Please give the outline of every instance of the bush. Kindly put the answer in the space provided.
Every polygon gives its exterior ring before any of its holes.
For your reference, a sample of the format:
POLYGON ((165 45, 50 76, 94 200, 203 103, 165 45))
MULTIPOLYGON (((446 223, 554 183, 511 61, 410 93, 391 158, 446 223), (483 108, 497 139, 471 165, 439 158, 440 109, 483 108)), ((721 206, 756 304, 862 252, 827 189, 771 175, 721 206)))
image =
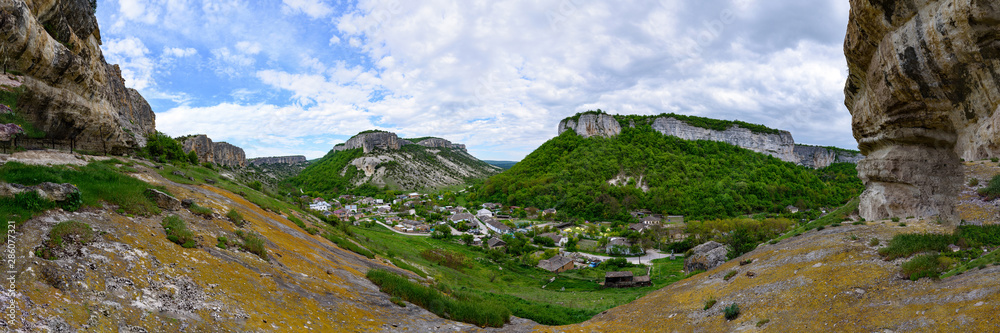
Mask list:
POLYGON ((227 214, 226 216, 238 227, 242 227, 245 223, 245 221, 243 217, 239 212, 234 209, 230 209, 227 214))
POLYGON ((427 260, 456 270, 461 271, 465 268, 470 268, 471 266, 464 255, 457 253, 441 249, 428 249, 421 252, 421 257, 427 260))
POLYGON ((978 190, 979 195, 983 196, 987 200, 993 200, 1000 197, 1000 174, 992 178, 989 182, 986 187, 978 190))
POLYGON ((228 239, 224 236, 221 236, 217 237, 217 243, 216 247, 220 248, 221 249, 226 249, 232 245, 228 239))
POLYGON ((375 258, 375 254, 368 250, 348 240, 346 240, 338 236, 331 233, 324 234, 324 238, 328 239, 339 247, 356 253, 364 256, 371 259, 375 258))
POLYGON ((244 241, 240 244, 240 248, 256 255, 265 260, 269 260, 266 251, 265 240, 261 234, 246 232, 239 230, 235 233, 244 241))
POLYGON ((214 213, 212 209, 205 207, 200 206, 193 202, 189 208, 188 208, 191 213, 202 216, 206 218, 211 218, 214 213))
POLYGON ((734 303, 729 306, 725 308, 724 309, 724 315, 727 320, 731 320, 735 319, 739 316, 740 312, 740 310, 737 304, 735 303, 734 303))
POLYGON ((767 324, 771 320, 767 319, 762 319, 764 320, 761 320, 756 323, 756 327, 761 327, 767 324))
POLYGON ((79 246, 85 245, 93 241, 94 237, 94 232, 88 224, 75 221, 67 221, 56 224, 49 233, 49 238, 42 245, 38 252, 40 257, 51 260, 57 259, 64 250, 79 246))
MULTIPOLYGON (((147 143, 145 148, 140 150, 138 155, 158 162, 184 164, 190 163, 190 159, 189 154, 184 153, 182 144, 174 139, 160 132, 156 132, 147 136, 147 143)), ((195 163, 197 160, 197 156, 195 156, 195 163)))
POLYGON ((990 159, 993 163, 995 163, 1000 162, 1000 158, 994 157, 990 159))
POLYGON ((899 222, 900 220, 900 218, 898 217, 892 217, 891 220, 893 222, 899 222))
POLYGON ((870 242, 869 241, 869 246, 877 246, 881 243, 880 242, 878 238, 872 238, 870 242))
POLYGON ((717 302, 717 300, 713 297, 711 298, 705 302, 704 309, 705 310, 707 310, 713 307, 717 302))
POLYGON ((942 252, 948 250, 948 245, 955 242, 955 238, 953 235, 935 234, 898 234, 889 242, 888 246, 879 250, 879 254, 883 256, 886 260, 891 260, 902 257, 906 257, 916 253, 929 251, 942 252))
POLYGON ((979 179, 977 178, 971 178, 968 183, 968 186, 973 187, 978 186, 979 184, 979 179))
POLYGON ((738 273, 736 270, 731 270, 733 271, 729 271, 724 277, 724 280, 727 281, 738 273))
POLYGON ((432 288, 420 285, 400 276, 385 270, 377 269, 368 270, 366 277, 375 284, 379 286, 382 291, 390 295, 395 296, 421 307, 443 318, 464 322, 479 326, 501 327, 509 321, 511 313, 509 309, 495 303, 486 301, 467 293, 460 293, 465 297, 457 299, 447 296, 432 288))
POLYGON ((956 233, 960 240, 959 242, 969 247, 995 246, 1000 245, 1000 225, 992 225, 978 226, 967 225, 963 226, 959 226, 956 230, 956 233))
POLYGON ((635 265, 630 263, 627 259, 623 258, 612 258, 614 259, 609 259, 602 262, 596 267, 603 270, 617 270, 623 268, 635 267, 635 265))
POLYGON ((187 229, 186 223, 179 217, 174 214, 163 219, 161 224, 167 236, 167 239, 186 248, 193 248, 197 246, 196 241, 195 243, 193 232, 187 229))
POLYGON ((956 262, 954 259, 934 254, 935 255, 924 255, 918 256, 902 264, 902 270, 904 277, 914 281, 924 277, 929 277, 934 279, 938 279, 942 272, 946 271, 956 262))

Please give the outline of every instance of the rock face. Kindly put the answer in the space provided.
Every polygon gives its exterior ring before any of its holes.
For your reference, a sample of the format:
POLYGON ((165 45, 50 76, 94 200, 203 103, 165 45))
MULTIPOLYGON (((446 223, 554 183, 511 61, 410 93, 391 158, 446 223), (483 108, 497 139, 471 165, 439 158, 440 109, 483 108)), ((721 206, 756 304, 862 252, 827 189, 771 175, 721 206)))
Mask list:
POLYGON ((122 153, 146 145, 146 135, 154 132, 155 116, 149 105, 137 91, 126 87, 118 66, 106 64, 102 54, 100 34, 91 1, 83 0, 0 0, 0 37, 4 42, 0 50, 0 59, 6 59, 7 68, 25 74, 20 78, 24 91, 18 99, 18 112, 47 134, 47 139, 74 140, 78 148, 89 150, 122 153))
POLYGON ((173 211, 181 209, 181 201, 161 191, 155 189, 147 189, 148 194, 151 196, 156 203, 159 208, 163 209, 173 211))
POLYGON ((245 167, 247 162, 244 151, 240 148, 224 142, 214 142, 205 135, 198 135, 184 139, 183 146, 185 153, 192 151, 196 151, 200 163, 213 163, 224 166, 233 167, 245 167))
POLYGON ((565 119, 559 123, 558 131, 559 135, 566 131, 572 130, 582 137, 587 138, 594 136, 607 138, 616 136, 621 133, 621 127, 617 120, 612 115, 604 114, 581 114, 577 120, 565 119))
POLYGON ((467 147, 463 144, 455 144, 447 140, 439 138, 428 138, 415 143, 424 147, 433 148, 438 148, 459 149, 465 151, 467 147))
POLYGON ((790 133, 782 130, 779 134, 763 133, 755 133, 748 129, 736 126, 731 127, 723 131, 719 131, 693 126, 675 118, 667 117, 660 117, 653 121, 652 128, 663 134, 677 137, 686 140, 703 140, 723 142, 775 157, 788 162, 798 163, 794 150, 795 143, 790 133))
POLYGON ((0 197, 12 197, 20 193, 32 191, 36 192, 41 198, 57 202, 64 201, 73 193, 79 193, 79 189, 75 186, 71 184, 59 184, 48 182, 44 182, 34 186, 26 186, 18 184, 4 183, 0 181, 0 197))
POLYGON ((308 161, 305 156, 298 155, 296 156, 268 157, 251 159, 248 161, 251 165, 260 166, 258 165, 279 164, 287 164, 289 165, 305 163, 308 161))
POLYGON ((795 145, 794 149, 794 153, 799 164, 813 168, 823 168, 835 163, 852 163, 857 164, 864 156, 859 153, 835 149, 831 149, 824 147, 801 145, 795 145))
POLYGON ((413 144, 412 142, 401 139, 394 133, 388 132, 365 132, 357 135, 348 140, 345 144, 338 145, 334 147, 334 151, 340 151, 359 148, 363 148, 364 153, 369 153, 377 149, 388 150, 399 150, 403 145, 413 144))
POLYGON ((692 272, 700 270, 707 271, 725 263, 727 260, 728 251, 723 244, 714 241, 710 241, 692 248, 692 255, 685 259, 684 270, 687 272, 692 272))
POLYGON ((849 66, 849 77, 845 87, 846 105, 852 114, 854 135, 865 158, 858 166, 859 174, 866 186, 860 206, 861 216, 869 220, 903 216, 936 216, 956 223, 955 202, 962 179, 959 159, 973 160, 1000 156, 1000 115, 996 112, 1000 103, 1000 23, 1000 2, 984 0, 926 1, 905 0, 895 1, 872 1, 852 0, 851 17, 845 42, 845 51, 849 66))

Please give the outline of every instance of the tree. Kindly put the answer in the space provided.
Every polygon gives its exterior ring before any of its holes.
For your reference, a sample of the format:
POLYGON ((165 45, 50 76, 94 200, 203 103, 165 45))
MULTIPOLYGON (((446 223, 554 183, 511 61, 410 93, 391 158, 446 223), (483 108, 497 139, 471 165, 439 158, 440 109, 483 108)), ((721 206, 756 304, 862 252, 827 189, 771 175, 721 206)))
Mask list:
POLYGON ((470 234, 463 234, 461 237, 461 238, 463 242, 466 246, 471 246, 471 245, 474 240, 474 236, 473 236, 470 234))
POLYGON ((451 238, 452 236, 450 227, 446 225, 440 225, 435 227, 432 233, 431 232, 431 237, 435 239, 441 239, 446 240, 451 238))

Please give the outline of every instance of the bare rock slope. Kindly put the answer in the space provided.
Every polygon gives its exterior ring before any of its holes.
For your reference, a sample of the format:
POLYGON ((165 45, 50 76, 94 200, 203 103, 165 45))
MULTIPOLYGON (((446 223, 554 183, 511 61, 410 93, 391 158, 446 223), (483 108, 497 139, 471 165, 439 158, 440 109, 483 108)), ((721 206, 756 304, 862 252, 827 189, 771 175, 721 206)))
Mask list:
POLYGON ((92 2, 87 0, 1 0, 0 5, 0 37, 4 41, 0 50, 0 58, 6 59, 5 68, 24 74, 19 79, 24 90, 18 101, 18 107, 25 118, 47 134, 47 139, 75 141, 78 148, 95 151, 107 150, 112 153, 122 153, 145 145, 147 135, 154 131, 155 116, 149 105, 137 91, 126 87, 118 66, 106 63, 100 48, 101 40, 92 2))
POLYGON ((846 104, 853 116, 853 130, 861 151, 866 157, 858 166, 859 173, 867 188, 862 196, 861 215, 867 219, 908 216, 938 216, 953 223, 959 221, 955 204, 961 182, 960 159, 973 160, 1000 156, 1000 115, 996 112, 1000 103, 1000 23, 1000 2, 984 0, 920 1, 913 0, 881 1, 852 0, 850 18, 845 45, 850 75, 845 87, 846 104))

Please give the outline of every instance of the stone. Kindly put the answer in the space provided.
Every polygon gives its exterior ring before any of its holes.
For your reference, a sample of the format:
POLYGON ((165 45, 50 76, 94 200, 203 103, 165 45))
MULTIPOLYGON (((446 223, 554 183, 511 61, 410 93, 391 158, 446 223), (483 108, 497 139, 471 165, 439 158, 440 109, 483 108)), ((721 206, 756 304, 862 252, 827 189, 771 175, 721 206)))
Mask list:
POLYGON ((172 211, 181 209, 182 206, 181 201, 161 191, 154 189, 148 189, 147 191, 149 196, 156 202, 157 206, 164 210, 168 210, 172 211))
POLYGON ((601 137, 608 138, 616 136, 620 134, 622 129, 619 123, 612 115, 601 113, 596 114, 591 113, 587 114, 581 114, 576 120, 570 119, 565 119, 558 124, 558 132, 561 136, 563 132, 571 130, 582 137, 586 138, 593 137, 601 137))
POLYGON ((7 142, 12 140, 19 134, 25 133, 19 125, 11 123, 12 124, 0 124, 0 141, 7 142))
POLYGON ((224 142, 213 142, 207 135, 196 135, 183 139, 182 145, 185 153, 195 152, 198 157, 199 163, 212 163, 224 166, 241 168, 247 166, 247 161, 243 149, 224 142))
POLYGON ((467 147, 463 144, 455 144, 447 140, 439 138, 428 138, 415 143, 422 146, 430 148, 438 148, 457 149, 465 151, 467 147))
POLYGON ((57 202, 64 201, 71 195, 75 193, 79 193, 79 189, 74 185, 66 183, 60 184, 48 182, 44 182, 34 186, 26 186, 24 185, 0 182, 0 197, 12 197, 23 192, 35 191, 41 198, 57 202))
POLYGON ((174 171, 170 173, 175 176, 186 177, 186 174, 184 172, 177 170, 174 171))
POLYGON ((975 160, 1000 156, 1000 84, 1000 11, 1000 2, 984 0, 926 1, 909 0, 888 1, 851 0, 851 10, 845 45, 849 74, 845 87, 845 103, 852 115, 853 134, 865 159, 858 163, 859 175, 867 188, 861 196, 860 215, 869 221, 901 216, 939 218, 953 225, 959 221, 955 206, 963 179, 960 159, 975 160))
POLYGON ((305 156, 297 155, 295 156, 269 157, 251 159, 247 162, 252 165, 257 166, 273 164, 281 164, 294 165, 308 162, 305 156))
POLYGON ((0 104, 0 115, 5 114, 9 114, 13 112, 13 110, 8 106, 4 104, 0 104))
POLYGON ((675 118, 669 117, 659 117, 652 124, 653 129, 665 135, 674 136, 686 140, 703 140, 723 142, 778 158, 784 161, 797 163, 798 161, 794 153, 795 144, 791 134, 787 131, 780 131, 776 134, 772 133, 756 133, 750 130, 735 125, 723 131, 709 129, 693 126, 675 118))
POLYGON ((194 202, 192 199, 183 199, 181 202, 182 207, 187 208, 188 208, 195 203, 194 202))
POLYGON ((719 266, 727 261, 728 249, 722 244, 714 241, 710 241, 692 248, 692 256, 685 258, 684 270, 689 273, 700 270, 707 271, 719 266))
POLYGON ((362 148, 364 153, 367 154, 378 149, 385 150, 398 150, 403 146, 414 143, 399 138, 395 133, 378 131, 367 132, 356 135, 343 144, 336 145, 333 150, 338 151, 353 149, 362 148))
POLYGON ((206 178, 204 179, 206 183, 211 184, 215 184, 217 183, 216 180, 215 180, 211 178, 206 178))
POLYGON ((835 163, 849 163, 856 164, 865 157, 858 152, 814 146, 802 145, 794 145, 793 153, 798 164, 812 168, 824 168, 835 163))
POLYGON ((88 0, 25 0, 0 2, 0 38, 5 46, 0 49, 0 58, 6 59, 7 68, 25 74, 17 77, 25 91, 18 99, 18 113, 47 135, 46 139, 63 140, 74 140, 78 149, 120 154, 142 147, 146 144, 146 136, 155 132, 155 115, 147 101, 134 89, 126 87, 119 66, 106 63, 100 46, 102 42, 96 18, 88 0))

